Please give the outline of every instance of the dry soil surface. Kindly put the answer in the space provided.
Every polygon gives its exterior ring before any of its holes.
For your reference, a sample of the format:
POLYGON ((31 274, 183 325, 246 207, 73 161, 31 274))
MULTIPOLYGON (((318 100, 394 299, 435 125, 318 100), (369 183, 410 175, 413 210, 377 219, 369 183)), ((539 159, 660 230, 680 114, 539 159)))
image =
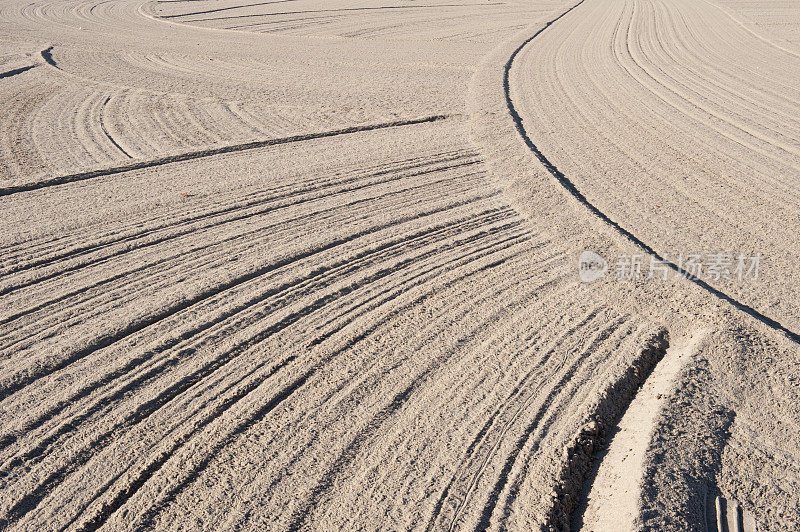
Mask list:
POLYGON ((800 272, 795 263, 800 250, 800 5, 786 1, 690 0, 430 0, 4 0, 0 10, 0 530, 652 530, 797 530, 800 526, 800 272), (606 258, 608 271, 590 283, 578 273, 586 250, 606 258))

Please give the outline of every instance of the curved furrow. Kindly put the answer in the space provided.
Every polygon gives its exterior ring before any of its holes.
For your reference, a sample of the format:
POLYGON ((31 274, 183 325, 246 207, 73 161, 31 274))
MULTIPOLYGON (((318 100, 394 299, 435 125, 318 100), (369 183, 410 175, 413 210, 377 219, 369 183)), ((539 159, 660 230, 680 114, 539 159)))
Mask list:
MULTIPOLYGON (((403 202, 399 204, 395 203, 392 206, 396 208, 404 206, 414 206, 414 197, 407 193, 412 191, 409 189, 402 189, 399 191, 389 192, 382 196, 396 197, 398 196, 403 198, 403 202)), ((147 276, 145 279, 146 284, 144 286, 139 288, 140 301, 145 293, 157 291, 158 287, 153 287, 153 279, 147 276)), ((224 256, 220 259, 216 257, 212 257, 212 262, 221 263, 223 265, 230 264, 230 259, 224 256)), ((468 203, 474 203, 475 201, 479 201, 486 197, 485 195, 476 197, 474 195, 471 197, 467 197, 468 203)), ((75 325, 80 325, 85 318, 78 318, 81 321, 76 321, 72 323, 68 322, 61 324, 69 327, 75 327, 75 325)), ((169 282, 170 278, 174 284, 175 279, 168 275, 164 275, 165 281, 169 282)), ((448 191, 448 187, 439 186, 438 188, 440 192, 448 191)), ((40 340, 53 335, 52 332, 48 332, 40 340)), ((370 201, 373 200, 377 201, 385 198, 380 196, 377 198, 371 198, 370 201)), ((236 248, 227 248, 226 251, 236 252, 236 248)), ((190 266, 198 267, 204 264, 193 264, 189 262, 190 266)), ((109 317, 107 314, 103 319, 107 322, 109 321, 109 317)), ((200 259, 204 262, 208 262, 201 254, 200 259)), ((434 181, 433 185, 441 185, 441 183, 434 181)), ((314 220, 318 222, 326 222, 326 220, 314 220)), ((86 318, 91 318, 92 314, 88 314, 86 318)), ((446 179, 445 183, 452 180, 453 179, 446 179)), ((427 186, 421 187, 413 187, 425 189, 427 186)), ((25 346, 17 346, 19 350, 25 346)), ((9 355, 14 353, 14 351, 9 351, 9 355)), ((243 248, 242 253, 246 252, 247 250, 243 248)), ((37 320, 36 325, 40 322, 37 320)), ((462 183, 457 186, 460 186, 464 183, 462 183)), ((121 303, 124 301, 118 301, 121 303)))
POLYGON ((91 355, 97 351, 108 347, 163 321, 173 317, 177 314, 184 311, 190 312, 191 307, 206 300, 217 297, 224 292, 231 290, 299 260, 336 247, 345 245, 359 238, 381 230, 391 228, 412 220, 445 212, 461 205, 472 203, 475 199, 471 198, 456 203, 401 217, 388 223, 381 224, 376 227, 370 227, 337 239, 330 240, 319 247, 306 250, 299 254, 281 259, 276 262, 264 265, 237 276, 217 286, 202 290, 191 296, 177 299, 174 304, 166 306, 152 314, 146 314, 131 321, 112 334, 104 334, 93 339, 84 347, 55 359, 41 359, 33 361, 26 360, 28 366, 37 368, 32 371, 17 367, 12 376, 6 375, 0 388, 0 397, 5 398, 42 377, 65 368, 91 355))
MULTIPOLYGON (((793 512, 783 483, 763 491, 745 461, 795 477, 786 437, 759 454, 746 449, 794 427, 790 406, 777 429, 759 404, 787 404, 783 376, 796 373, 788 361, 800 341, 794 258, 798 247, 787 231, 800 217, 796 176, 800 161, 796 59, 722 11, 735 0, 583 0, 574 5, 513 0, 497 2, 340 0, 328 6, 313 0, 8 0, 0 5, 0 49, 0 95, 6 103, 0 129, 0 288, 0 530, 160 530, 567 529, 596 449, 665 350, 669 339, 701 323, 715 343, 693 354, 658 418, 644 466, 659 495, 641 498, 648 508, 696 498, 696 484, 766 511, 753 513, 761 525, 793 512), (687 273, 678 253, 762 253, 759 281, 680 277, 687 273), (614 279, 616 260, 627 253, 663 259, 672 279, 614 279), (610 268, 602 280, 582 282, 574 263, 584 250, 603 254, 610 268), (736 411, 728 434, 705 437, 717 416, 736 411)), ((683 520, 682 508, 663 513, 683 520)))
MULTIPOLYGON (((297 207, 303 203, 333 196, 355 192, 365 188, 401 179, 433 173, 441 169, 466 167, 480 161, 470 157, 452 157, 403 168, 398 168, 326 183, 313 182, 287 186, 288 191, 282 190, 278 193, 256 194, 249 198, 234 197, 229 201, 230 205, 220 208, 220 201, 199 209, 201 214, 170 219, 155 226, 130 234, 109 238, 104 234, 100 243, 84 244, 51 257, 45 257, 25 263, 20 261, 7 271, 8 275, 42 266, 48 266, 88 254, 113 245, 121 245, 122 250, 92 258, 95 262, 80 263, 77 267, 83 267, 138 248, 135 244, 137 239, 154 236, 153 240, 145 240, 144 245, 153 245, 203 229, 212 228, 251 217, 266 214, 276 210, 297 207), (183 232, 179 228, 189 226, 183 232)), ((56 275, 76 265, 69 264, 52 275, 56 275)), ((91 235, 85 235, 84 240, 98 238, 91 235)), ((6 293, 19 288, 12 286, 6 289, 6 293)), ((133 227, 141 227, 142 222, 134 222, 133 227)))
MULTIPOLYGON (((156 246, 155 250, 147 250, 145 255, 137 253, 128 260, 136 265, 134 271, 146 269, 148 255, 158 257, 154 265, 158 265, 174 259, 186 260, 194 253, 215 247, 226 246, 229 253, 237 251, 233 245, 238 241, 258 236, 265 231, 273 231, 286 224, 301 224, 318 217, 322 214, 338 210, 361 207, 368 201, 383 199, 407 192, 412 193, 425 186, 409 186, 404 182, 442 170, 457 170, 471 166, 473 161, 448 167, 438 167, 410 173, 402 172, 383 179, 337 189, 288 202, 279 202, 270 206, 224 218, 207 225, 166 235, 137 245, 129 243, 117 252, 88 263, 81 263, 80 268, 72 266, 52 273, 47 277, 63 280, 63 275, 76 271, 85 277, 87 273, 82 270, 90 266, 95 266, 90 272, 91 285, 81 285, 80 292, 86 291, 98 284, 107 284, 107 280, 98 280, 98 267, 114 264, 116 268, 111 279, 126 276, 128 272, 119 272, 116 257, 144 248, 156 246), (226 224, 243 222, 250 226, 263 214, 278 218, 265 226, 257 227, 228 236, 231 231, 226 224), (303 204, 326 202, 337 197, 347 197, 350 201, 331 207, 311 210, 303 204), (209 244, 186 246, 181 242, 170 242, 172 239, 187 236, 193 240, 203 236, 211 237, 209 244), (181 251, 176 255, 164 257, 164 242, 181 251), (372 192, 373 188, 387 184, 388 190, 376 197, 372 192), (291 216, 292 211, 299 207, 311 211, 299 216, 291 216), (392 190, 394 180, 405 189, 392 190), (283 216, 284 211, 290 217, 283 216)), ((469 173, 431 181, 442 188, 455 179, 461 179, 468 184, 476 177, 469 173)), ((30 291, 20 295, 20 300, 14 303, 18 309, 21 305, 23 296, 31 299, 30 291)), ((45 285, 40 287, 36 286, 35 290, 46 290, 52 294, 52 286, 45 285)), ((7 323, 19 316, 13 315, 2 320, 7 323)), ((53 301, 61 303, 63 296, 53 301)))
MULTIPOLYGON (((272 290, 276 296, 280 296, 285 300, 295 297, 311 290, 319 290, 325 287, 325 279, 329 283, 338 277, 352 273, 373 263, 379 258, 386 260, 400 253, 415 249, 420 246, 431 248, 430 236, 439 240, 458 233, 470 231, 469 224, 460 223, 452 226, 446 226, 441 230, 431 230, 398 243, 380 249, 380 254, 376 257, 373 252, 347 261, 319 272, 311 278, 316 284, 295 281, 289 286, 295 293, 283 294, 279 291, 272 290), (419 237, 419 243, 414 242, 419 237)), ((82 389, 76 394, 60 402, 55 410, 51 410, 32 424, 28 421, 20 431, 28 436, 43 423, 68 406, 73 410, 79 400, 92 394, 105 383, 113 383, 114 379, 125 375, 125 370, 116 372, 87 388, 82 389)), ((172 362, 171 357, 161 355, 154 361, 146 361, 140 358, 126 364, 127 371, 136 370, 134 382, 137 386, 141 384, 140 374, 156 375, 172 362), (158 366, 155 371, 153 365, 158 366)), ((220 336, 227 329, 243 328, 242 319, 236 315, 250 309, 239 307, 238 312, 219 322, 221 327, 205 325, 201 331, 205 334, 220 336), (237 317, 233 322, 228 318, 237 317)), ((209 340, 190 336, 177 346, 178 351, 190 349, 196 351, 202 347, 201 340, 207 342, 209 340)), ((126 383, 122 389, 112 390, 116 397, 131 392, 130 384, 126 383)), ((475 222, 486 224, 498 224, 503 218, 495 218, 476 219, 475 222)), ((490 234, 500 230, 508 230, 514 226, 502 226, 498 227, 489 225, 490 234)), ((459 240, 460 245, 468 244, 471 239, 480 238, 483 234, 479 233, 466 239, 459 240)), ((280 299, 269 301, 267 308, 280 308, 280 299)), ((77 425, 74 418, 67 421, 65 426, 72 431, 77 425)), ((90 408, 94 412, 108 401, 101 398, 100 402, 90 408)), ((35 457, 27 453, 26 461, 35 457)), ((414 260, 419 261, 427 255, 422 255, 414 260)), ((248 301, 250 307, 257 301, 248 301)), ((255 323, 250 317, 246 322, 255 323)))
POLYGON ((113 230, 90 223, 78 233, 53 237, 34 239, 3 246, 4 274, 13 273, 19 268, 28 268, 69 257, 76 253, 86 252, 111 243, 127 242, 131 239, 147 236, 154 232, 227 213, 234 210, 305 193, 327 190, 375 177, 383 176, 396 172, 421 170, 437 163, 448 163, 470 158, 475 155, 465 150, 449 153, 435 153, 428 156, 414 157, 404 161, 391 162, 344 171, 326 172, 324 178, 312 174, 310 178, 306 173, 289 182, 281 181, 278 186, 243 190, 220 191, 212 198, 201 198, 183 206, 179 214, 169 210, 160 213, 149 212, 146 220, 120 220, 113 230), (7 263, 15 263, 13 268, 8 268, 7 263), (31 256, 38 258, 31 262, 31 256))
MULTIPOLYGON (((509 77, 514 61, 521 52, 524 56, 526 63, 534 59, 530 49, 526 47, 541 31, 517 49, 507 63, 505 73, 505 91, 508 106, 520 135, 539 160, 558 181, 567 190, 596 216, 646 252, 659 260, 663 260, 662 256, 630 231, 614 220, 594 203, 558 168, 554 165, 532 141, 527 128, 536 126, 524 126, 520 112, 525 113, 526 97, 518 98, 523 109, 519 112, 512 98, 509 77)), ((745 300, 736 298, 737 293, 729 294, 701 279, 693 279, 694 282, 715 296, 729 303, 734 307, 798 342, 798 335, 779 321, 766 315, 745 300)), ((681 265, 668 260, 669 267, 677 272, 686 274, 681 265)), ((631 21, 641 16, 642 7, 637 11, 635 2, 631 21)), ((651 87, 649 92, 663 101, 668 100, 651 87)), ((544 137, 548 146, 552 144, 553 138, 545 133, 544 137)), ((631 43, 631 31, 629 26, 627 41, 631 43)), ((754 294, 750 291, 748 299, 752 298, 754 294)), ((584 183, 586 178, 581 178, 579 182, 584 183)), ((580 18, 577 18, 579 24, 583 22, 580 18)), ((630 62, 635 63, 632 55, 630 62)), ((543 37, 545 43, 549 37, 543 37)), ((720 131, 713 128, 714 133, 720 131)), ((582 160, 579 164, 586 165, 582 160)), ((558 151, 555 156, 561 156, 558 151)), ((572 172, 570 164, 568 170, 572 172)), ((561 47, 565 45, 562 40, 561 47)), ((591 191, 596 190, 590 186, 591 191)), ((642 37, 637 37, 637 42, 642 37)), ((572 85, 569 90, 574 90, 572 85)), ((691 237, 691 233, 685 235, 691 237)))
MULTIPOLYGON (((196 480, 202 470, 208 467, 216 452, 207 458, 201 461, 198 468, 190 472, 185 481, 180 483, 171 490, 156 504, 154 508, 145 512, 143 516, 145 524, 152 522, 157 519, 159 511, 163 511, 163 507, 174 499, 192 483, 196 480)), ((446 352, 442 357, 432 363, 428 361, 428 366, 422 372, 414 377, 410 388, 394 396, 388 407, 381 410, 374 419, 367 424, 368 427, 372 427, 391 414, 391 412, 401 406, 415 384, 421 382, 428 373, 441 364, 448 354, 446 352)), ((437 323, 434 321, 427 326, 428 334, 441 334, 441 330, 437 330, 437 323)), ((507 285, 505 286, 496 287, 490 290, 498 295, 513 287, 507 285)), ((483 323, 471 331, 475 332, 485 328, 485 321, 483 323)), ((453 305, 462 309, 467 306, 462 301, 453 305)), ((419 297, 413 301, 414 306, 420 304, 421 300, 419 297)), ((361 333, 356 341, 363 341, 365 334, 361 333)), ((469 310, 460 310, 456 315, 469 312, 469 310)), ((350 341, 347 346, 354 346, 359 345, 350 341)), ((463 278, 459 279, 457 277, 456 282, 463 282, 463 278)), ((426 299, 430 296, 423 295, 421 299, 426 299)), ((299 501, 294 500, 292 506, 296 505, 299 501)), ((360 426, 364 425, 363 419, 358 425, 360 426)), ((374 334, 375 330, 370 330, 369 333, 374 334)), ((380 329, 385 329, 382 323, 380 329)), ((452 356, 452 350, 448 355, 452 356)), ((313 496, 317 492, 311 492, 313 496)), ((452 284, 452 280, 447 283, 452 284)), ((351 454, 347 452, 347 457, 351 454)), ((286 525, 291 527, 291 523, 286 525)), ((420 370, 417 367, 415 371, 420 370)), ((453 311, 449 312, 453 315, 453 311)), ((424 329, 421 333, 425 333, 424 329)), ((340 389, 340 385, 336 387, 340 389)), ((361 389, 360 385, 357 389, 361 389)))
MULTIPOLYGON (((138 294, 140 298, 144 293, 156 291, 167 284, 175 282, 175 276, 183 267, 190 266, 200 268, 230 263, 230 258, 213 254, 209 257, 201 253, 196 260, 188 260, 187 253, 181 253, 171 266, 163 271, 146 271, 142 276, 141 287, 134 283, 135 279, 125 279, 118 291, 113 287, 102 287, 87 300, 87 305, 91 310, 75 318, 71 317, 75 310, 75 306, 69 306, 62 315, 52 313, 47 313, 28 323, 28 327, 13 331, 18 335, 22 335, 20 339, 10 338, 5 346, 7 358, 27 346, 20 344, 21 339, 28 343, 34 340, 42 342, 52 337, 65 327, 73 327, 89 320, 96 314, 101 314, 105 311, 102 297, 112 296, 117 305, 126 303, 129 298, 138 294), (98 303, 92 304, 92 299, 98 299, 98 303)), ((232 238, 223 238, 222 243, 226 253, 245 253, 247 248, 245 243, 240 250, 231 245, 232 238)), ((274 223, 265 228, 243 236, 253 237, 273 229, 281 228, 282 223, 274 223)), ((413 190, 402 189, 385 195, 398 196, 413 190)), ((403 203, 392 205, 396 208, 411 204, 412 200, 406 198, 403 203)), ((379 197, 352 202, 357 203, 371 202, 383 198, 379 197)), ((440 186, 438 191, 448 191, 447 187, 440 186)), ((86 291, 80 290, 80 295, 85 299, 86 291)), ((60 299, 58 303, 63 306, 66 302, 60 299)), ((442 182, 434 182, 435 185, 442 185, 442 182)), ((308 221, 302 218, 301 222, 308 221)))
MULTIPOLYGON (((198 382, 209 373, 204 372, 203 374, 198 375, 196 374, 191 378, 190 383, 194 383, 198 382)), ((178 384, 173 386, 177 386, 180 389, 184 389, 188 387, 188 385, 184 384, 180 381, 178 381, 178 384)), ((142 414, 141 408, 137 409, 136 416, 138 422, 143 415, 142 414)), ((266 338, 272 335, 276 333, 280 329, 276 330, 268 330, 266 338)), ((95 444, 90 446, 94 451, 98 451, 102 448, 95 444)), ((248 343, 252 345, 256 345, 259 340, 249 339, 248 343)), ((71 421, 69 424, 70 430, 75 430, 77 427, 71 421)), ((372 280, 367 282, 373 282, 381 277, 372 276, 372 280)), ((390 271, 394 272, 398 266, 394 266, 386 271, 390 271)), ((284 318, 283 326, 287 326, 291 323, 286 323, 284 318)), ((56 477, 60 477, 63 473, 55 473, 56 477)), ((317 308, 316 302, 311 308, 317 308)), ((11 515, 14 515, 14 511, 12 509, 11 515)), ((218 369, 219 365, 213 369, 215 370, 218 369)), ((113 430, 119 430, 118 428, 116 429, 110 429, 113 430)), ((378 275, 382 275, 379 271, 378 275)), ((329 301, 331 299, 325 298, 329 301)), ((293 321, 296 318, 292 318, 293 321)), ((236 351, 238 348, 233 350, 236 351)), ((169 396, 166 398, 169 399, 169 396)), ((102 439, 108 439, 107 438, 102 439)))
POLYGON ((595 320, 599 326, 604 319, 598 317, 601 309, 593 307, 576 325, 560 324, 566 327, 558 337, 552 339, 545 345, 540 344, 549 339, 539 336, 527 349, 541 349, 543 355, 514 388, 510 397, 502 402, 465 452, 467 460, 451 479, 436 504, 434 513, 428 523, 427 529, 440 528, 453 529, 468 505, 470 496, 474 491, 476 483, 501 444, 504 437, 513 426, 517 419, 549 376, 543 373, 543 366, 549 363, 558 367, 554 354, 555 348, 595 320))

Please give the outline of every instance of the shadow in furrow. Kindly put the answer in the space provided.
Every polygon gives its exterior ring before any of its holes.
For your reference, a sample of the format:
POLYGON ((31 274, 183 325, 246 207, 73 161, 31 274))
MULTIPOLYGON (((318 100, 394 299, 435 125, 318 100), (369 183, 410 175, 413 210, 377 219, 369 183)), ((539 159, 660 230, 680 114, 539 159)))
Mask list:
POLYGON ((110 133, 107 128, 103 116, 103 112, 112 97, 108 96, 103 103, 101 111, 99 120, 101 128, 105 135, 114 146, 129 159, 133 158, 127 151, 123 149, 110 133))
POLYGON ((38 65, 31 65, 11 70, 6 72, 0 73, 0 79, 8 78, 25 72, 32 69, 38 65))
MULTIPOLYGON (((512 482, 512 472, 524 450, 532 440, 537 449, 543 436, 533 440, 538 429, 547 430, 540 424, 550 425, 553 415, 552 408, 558 405, 559 396, 584 361, 579 357, 567 368, 560 368, 550 376, 555 377, 558 371, 562 371, 562 375, 554 385, 550 386, 546 396, 542 400, 532 420, 526 425, 525 429, 517 439, 510 453, 503 462, 503 466, 491 490, 486 498, 478 523, 474 530, 477 532, 489 529, 491 525, 493 516, 499 505, 500 496, 512 482)), ((624 316, 612 322, 599 331, 592 343, 593 346, 604 342, 627 321, 624 316)), ((507 499, 505 507, 506 514, 509 501, 507 499)), ((513 498, 513 486, 509 494, 513 498)), ((451 531, 456 523, 455 519, 451 526, 451 531)))
MULTIPOLYGON (((137 162, 111 168, 84 172, 28 183, 0 188, 0 197, 22 192, 31 191, 125 172, 135 170, 155 167, 169 164, 218 155, 256 149, 269 146, 299 142, 348 134, 434 122, 448 118, 444 115, 436 115, 418 119, 397 121, 361 126, 353 126, 341 129, 324 132, 304 134, 281 138, 270 139, 201 150, 144 161, 137 162)), ((47 62, 55 66, 51 56, 43 51, 42 54, 47 62)))
POLYGON ((461 514, 465 511, 471 494, 480 477, 509 429, 517 418, 523 411, 528 400, 536 395, 543 384, 540 373, 542 369, 550 360, 554 346, 573 336, 578 330, 582 329, 599 315, 601 308, 597 307, 591 311, 581 320, 556 337, 541 360, 524 376, 509 396, 495 411, 490 420, 502 415, 513 408, 516 402, 522 402, 521 406, 517 404, 515 414, 498 429, 493 445, 487 438, 484 442, 485 430, 481 430, 469 447, 465 456, 466 463, 455 472, 439 499, 426 530, 429 532, 436 527, 437 522, 441 522, 439 527, 444 527, 441 514, 445 504, 458 487, 459 482, 467 483, 464 496, 453 495, 453 502, 458 502, 453 508, 453 515, 449 519, 448 530, 454 530, 461 514), (477 464, 476 470, 466 475, 464 471, 477 464))
POLYGON ((45 62, 51 66, 57 69, 61 70, 56 63, 52 56, 53 45, 46 49, 41 51, 41 55, 45 62))

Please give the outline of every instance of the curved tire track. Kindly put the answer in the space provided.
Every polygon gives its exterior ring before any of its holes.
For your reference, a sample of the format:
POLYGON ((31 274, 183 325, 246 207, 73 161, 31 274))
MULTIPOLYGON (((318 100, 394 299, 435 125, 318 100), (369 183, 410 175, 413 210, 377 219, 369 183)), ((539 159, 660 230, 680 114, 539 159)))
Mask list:
POLYGON ((136 170, 149 168, 179 162, 271 146, 324 138, 383 129, 434 122, 446 119, 447 115, 435 115, 417 119, 396 121, 362 126, 355 126, 324 132, 298 135, 276 139, 270 139, 196 151, 118 166, 116 167, 72 174, 34 182, 0 188, 0 197, 70 183, 136 170))
POLYGON ((582 4, 585 0, 580 1, 550 21, 516 48, 505 64, 503 79, 503 88, 507 107, 518 133, 530 150, 545 168, 569 194, 605 224, 613 229, 620 235, 669 268, 685 277, 691 282, 715 297, 729 304, 737 310, 750 316, 770 328, 784 335, 795 343, 800 344, 800 334, 787 328, 780 323, 746 304, 737 300, 701 279, 694 277, 687 271, 676 264, 667 260, 632 232, 613 220, 590 201, 563 172, 558 169, 540 150, 530 137, 513 102, 510 85, 510 72, 516 58, 522 50, 545 30, 582 4))

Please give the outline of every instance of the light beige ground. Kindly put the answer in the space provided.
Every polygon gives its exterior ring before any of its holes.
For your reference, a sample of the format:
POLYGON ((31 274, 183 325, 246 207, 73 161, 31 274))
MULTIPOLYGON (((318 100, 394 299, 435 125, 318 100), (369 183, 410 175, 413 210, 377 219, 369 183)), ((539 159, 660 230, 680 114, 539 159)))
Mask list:
POLYGON ((564 529, 575 526, 608 531, 609 506, 623 504, 626 527, 700 531, 716 518, 707 501, 737 502, 761 531, 800 527, 800 409, 800 368, 797 254, 800 76, 796 5, 676 0, 586 0, 579 4, 537 1, 272 1, 12 0, 0 4, 0 465, 0 530, 178 529, 361 530, 564 529), (613 272, 591 284, 578 280, 577 257, 586 248, 610 258, 642 252, 636 241, 662 254, 728 251, 763 254, 758 281, 616 280, 613 272), (637 465, 619 466, 631 444, 637 465))

